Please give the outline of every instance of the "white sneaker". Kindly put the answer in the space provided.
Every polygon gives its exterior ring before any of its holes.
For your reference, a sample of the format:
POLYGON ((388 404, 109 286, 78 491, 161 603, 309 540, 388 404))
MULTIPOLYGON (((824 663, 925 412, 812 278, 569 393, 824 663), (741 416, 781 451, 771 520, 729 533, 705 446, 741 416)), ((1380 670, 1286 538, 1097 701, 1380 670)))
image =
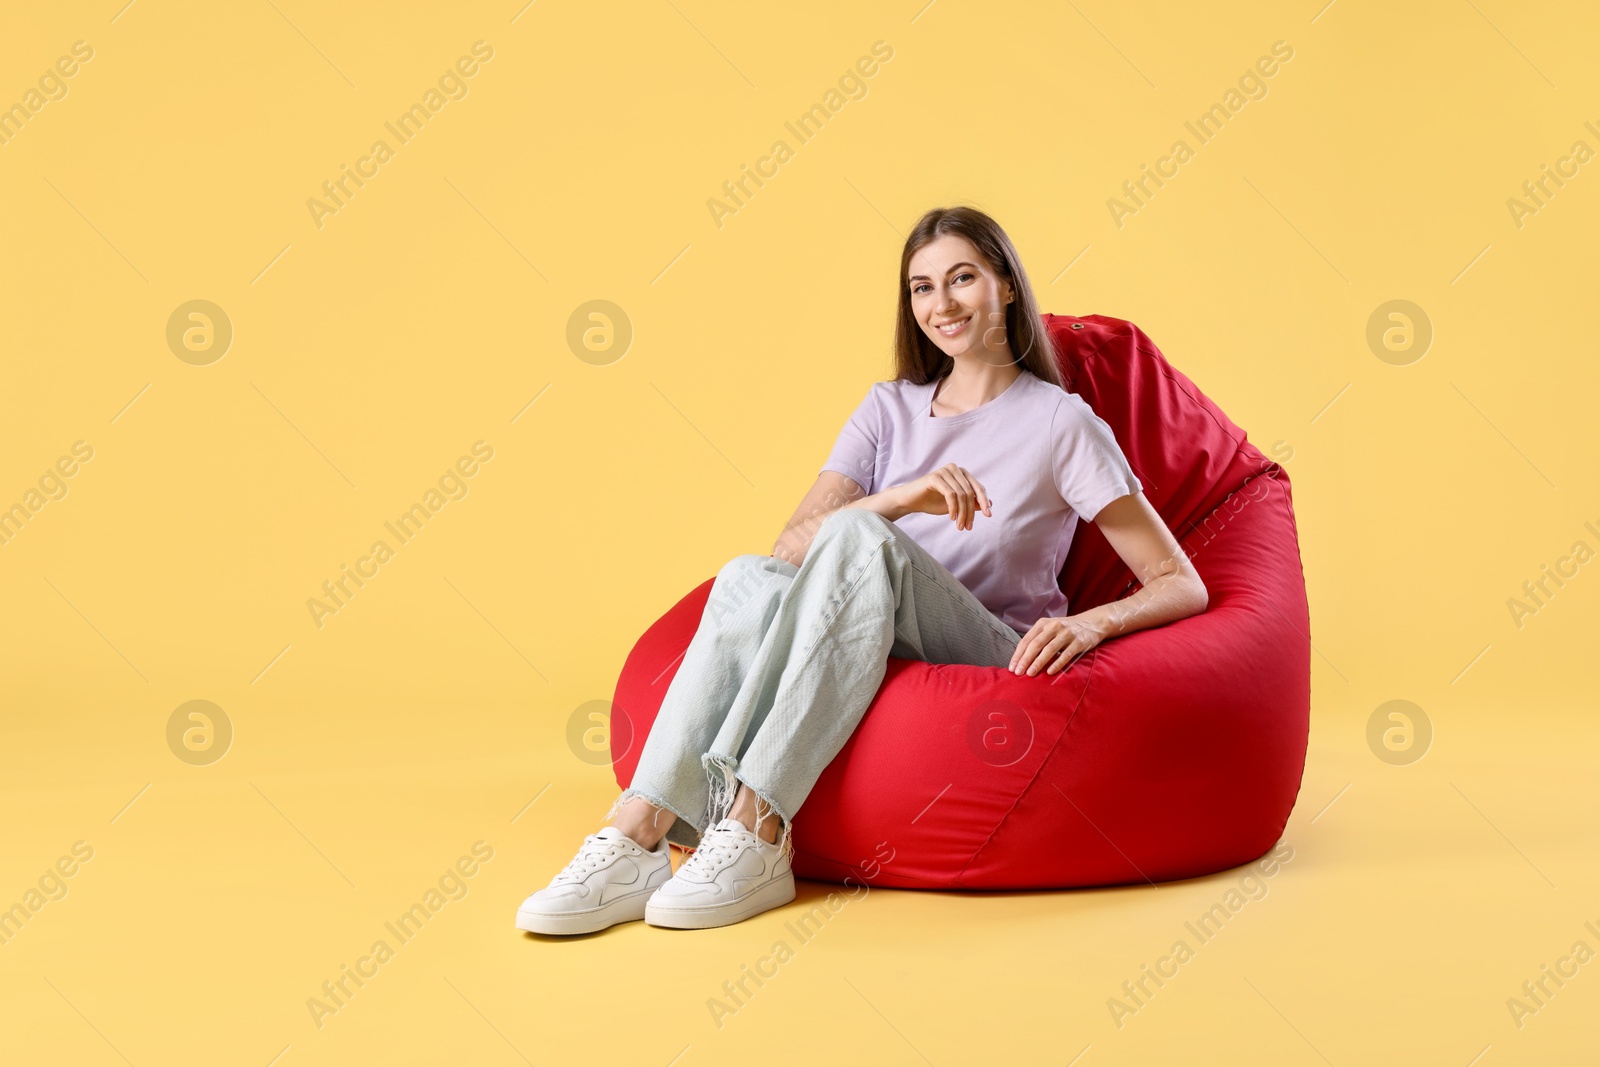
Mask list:
POLYGON ((659 927, 702 929, 735 923, 793 900, 797 894, 790 861, 779 843, 769 843, 731 817, 724 819, 703 834, 698 846, 676 873, 649 898, 644 914, 645 922, 659 927))
POLYGON ((611 825, 587 836, 574 859, 546 887, 527 897, 517 912, 517 929, 549 935, 589 934, 617 923, 643 919, 648 898, 672 876, 670 845, 664 836, 654 851, 648 851, 611 825))

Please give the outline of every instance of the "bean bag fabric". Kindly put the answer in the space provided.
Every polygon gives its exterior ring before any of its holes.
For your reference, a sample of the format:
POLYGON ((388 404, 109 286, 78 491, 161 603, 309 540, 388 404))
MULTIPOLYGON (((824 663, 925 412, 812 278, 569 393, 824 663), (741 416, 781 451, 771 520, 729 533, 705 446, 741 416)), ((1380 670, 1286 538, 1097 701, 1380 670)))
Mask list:
MULTIPOLYGON (((824 772, 793 821, 794 870, 798 877, 853 884, 924 889, 1029 889, 1154 882, 1206 874, 1252 861, 1277 843, 1300 788, 1309 728, 1310 626, 1289 478, 1132 323, 1108 317, 1043 315, 1066 383, 1110 426, 1154 507, 1170 527, 1207 586, 1210 605, 1198 616, 1108 639, 1060 674, 1021 677, 1001 668, 889 659, 886 677, 855 732, 824 772)), ((613 705, 613 762, 619 787, 629 782, 659 705, 702 615, 715 575, 683 597, 640 637, 623 667, 613 705)), ((1059 580, 1073 613, 1120 598, 1138 588, 1131 573, 1092 523, 1079 522, 1059 580)))

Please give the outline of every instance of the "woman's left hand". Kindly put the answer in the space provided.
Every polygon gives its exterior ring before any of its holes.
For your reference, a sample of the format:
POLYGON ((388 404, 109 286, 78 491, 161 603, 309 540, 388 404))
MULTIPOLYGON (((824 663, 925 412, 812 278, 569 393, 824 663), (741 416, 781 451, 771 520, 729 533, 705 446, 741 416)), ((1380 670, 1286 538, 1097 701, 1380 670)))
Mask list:
POLYGON ((1048 674, 1055 674, 1066 668, 1079 656, 1100 644, 1106 635, 1103 629, 1089 613, 1065 617, 1039 619, 1022 638, 1013 655, 1008 669, 1015 673, 1033 676, 1043 670, 1048 674))

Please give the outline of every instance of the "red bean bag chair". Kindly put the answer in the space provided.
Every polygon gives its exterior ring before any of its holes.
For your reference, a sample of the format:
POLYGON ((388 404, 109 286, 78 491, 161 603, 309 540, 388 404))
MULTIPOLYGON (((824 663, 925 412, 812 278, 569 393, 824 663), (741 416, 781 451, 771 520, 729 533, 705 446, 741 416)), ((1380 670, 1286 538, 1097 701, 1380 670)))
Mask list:
MULTIPOLYGON (((1046 316, 1064 381, 1110 426, 1151 501, 1194 564, 1210 594, 1206 611, 1165 625, 1110 638, 1056 675, 1017 676, 1002 668, 889 658, 885 680, 856 730, 824 772, 793 821, 794 871, 800 877, 859 885, 933 889, 1029 889, 1153 882, 1208 874, 1255 860, 1277 842, 1299 791, 1308 740, 1310 659, 1308 607, 1288 477, 1133 324, 1106 316, 1046 316)), ((715 575, 684 597, 640 637, 621 671, 612 710, 613 764, 619 788, 629 783, 653 719, 702 615, 715 575)), ((1137 590, 1137 581, 1092 523, 1079 522, 1059 580, 1074 613, 1137 590)))

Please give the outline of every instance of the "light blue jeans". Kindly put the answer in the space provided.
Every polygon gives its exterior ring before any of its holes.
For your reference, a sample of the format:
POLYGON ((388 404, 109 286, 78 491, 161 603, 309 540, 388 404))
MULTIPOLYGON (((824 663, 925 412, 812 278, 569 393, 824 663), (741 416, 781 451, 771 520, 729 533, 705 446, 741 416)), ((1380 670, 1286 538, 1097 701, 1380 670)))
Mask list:
POLYGON ((791 820, 816 782, 856 728, 886 675, 888 656, 938 663, 1006 667, 1022 636, 985 607, 947 568, 897 525, 874 511, 847 507, 824 516, 800 567, 771 555, 737 555, 719 570, 694 635, 651 728, 633 777, 606 815, 608 822, 628 798, 637 795, 678 816, 664 835, 670 841, 693 849, 703 831, 727 816, 740 781, 747 785, 782 820, 782 854, 791 854, 791 820))

